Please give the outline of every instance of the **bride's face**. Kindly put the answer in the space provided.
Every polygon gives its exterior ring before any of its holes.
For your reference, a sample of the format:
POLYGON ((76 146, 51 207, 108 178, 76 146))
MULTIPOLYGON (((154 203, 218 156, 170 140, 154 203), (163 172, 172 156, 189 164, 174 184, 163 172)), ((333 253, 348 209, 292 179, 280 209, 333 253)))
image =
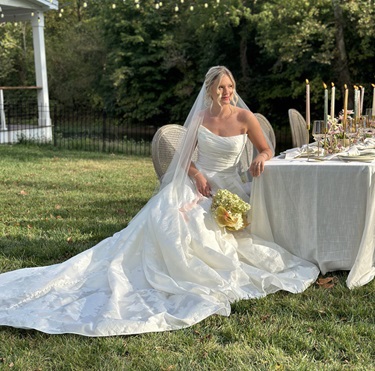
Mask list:
POLYGON ((230 78, 229 76, 225 75, 220 79, 218 78, 213 85, 211 89, 211 95, 213 99, 214 103, 219 101, 222 106, 225 105, 230 104, 230 102, 233 96, 234 86, 233 82, 230 78))

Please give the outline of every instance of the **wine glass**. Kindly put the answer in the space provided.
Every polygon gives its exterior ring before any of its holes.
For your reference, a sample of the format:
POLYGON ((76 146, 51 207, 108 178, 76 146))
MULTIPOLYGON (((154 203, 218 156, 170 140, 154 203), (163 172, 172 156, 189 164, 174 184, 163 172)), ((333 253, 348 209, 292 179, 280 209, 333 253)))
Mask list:
POLYGON ((366 114, 368 121, 367 125, 368 129, 368 133, 374 135, 375 129, 375 112, 373 109, 369 108, 367 109, 366 110, 366 114))
POLYGON ((313 134, 314 139, 317 143, 318 147, 318 158, 320 154, 320 143, 321 141, 325 136, 327 132, 327 125, 325 121, 323 120, 314 120, 313 125, 312 136, 313 134))
POLYGON ((358 134, 357 129, 357 124, 356 119, 350 118, 348 117, 346 122, 345 129, 345 135, 348 139, 349 137, 350 144, 352 144, 354 140, 355 136, 356 138, 358 134))
POLYGON ((359 129, 358 129, 361 141, 364 141, 371 131, 372 131, 369 125, 369 117, 366 115, 364 115, 360 117, 359 124, 359 129))

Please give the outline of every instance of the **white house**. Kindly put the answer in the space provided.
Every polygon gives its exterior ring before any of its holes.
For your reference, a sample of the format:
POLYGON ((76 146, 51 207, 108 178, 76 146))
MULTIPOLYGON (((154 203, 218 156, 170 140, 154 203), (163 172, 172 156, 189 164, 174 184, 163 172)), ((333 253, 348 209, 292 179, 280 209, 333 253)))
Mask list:
POLYGON ((48 86, 44 34, 44 13, 49 10, 58 10, 58 0, 0 0, 0 23, 9 22, 17 22, 26 21, 31 22, 33 33, 33 41, 36 82, 36 86, 0 86, 0 143, 14 143, 18 141, 20 137, 38 140, 42 138, 48 141, 52 140, 52 131, 50 115, 48 86), (38 126, 32 127, 24 127, 21 125, 7 125, 4 109, 4 91, 14 89, 35 89, 37 93, 38 117, 38 126))

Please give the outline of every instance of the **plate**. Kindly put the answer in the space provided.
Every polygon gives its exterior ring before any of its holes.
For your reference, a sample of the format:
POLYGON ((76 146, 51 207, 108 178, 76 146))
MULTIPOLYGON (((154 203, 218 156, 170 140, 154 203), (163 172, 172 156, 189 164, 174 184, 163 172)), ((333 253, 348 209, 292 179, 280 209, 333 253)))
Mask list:
POLYGON ((352 161, 367 162, 371 162, 375 160, 375 157, 373 156, 359 155, 361 156, 343 156, 339 155, 336 157, 344 161, 352 161))

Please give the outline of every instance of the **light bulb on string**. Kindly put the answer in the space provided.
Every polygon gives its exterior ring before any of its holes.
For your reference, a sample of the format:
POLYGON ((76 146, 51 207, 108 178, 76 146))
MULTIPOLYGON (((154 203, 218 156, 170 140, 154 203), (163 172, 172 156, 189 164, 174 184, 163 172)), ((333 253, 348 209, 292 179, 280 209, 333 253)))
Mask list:
POLYGON ((193 11, 194 10, 194 6, 192 4, 190 7, 190 11, 193 11))
POLYGON ((112 9, 116 9, 116 4, 114 2, 112 5, 112 9))
POLYGON ((163 2, 161 0, 159 3, 160 8, 161 7, 163 6, 163 2))
POLYGON ((159 4, 157 4, 159 3, 155 4, 155 8, 158 9, 159 9, 159 4))
POLYGON ((209 3, 205 2, 204 7, 207 8, 208 8, 208 4, 209 3))
POLYGON ((179 11, 179 8, 177 4, 176 5, 174 9, 176 13, 177 12, 179 11))
POLYGON ((180 0, 180 1, 183 5, 184 1, 184 0, 180 0))
POLYGON ((34 17, 35 13, 33 12, 31 12, 31 17, 34 17))
POLYGON ((60 11, 59 15, 60 19, 62 17, 62 13, 60 11))
POLYGON ((87 2, 84 2, 83 5, 84 8, 88 7, 87 6, 87 2))

